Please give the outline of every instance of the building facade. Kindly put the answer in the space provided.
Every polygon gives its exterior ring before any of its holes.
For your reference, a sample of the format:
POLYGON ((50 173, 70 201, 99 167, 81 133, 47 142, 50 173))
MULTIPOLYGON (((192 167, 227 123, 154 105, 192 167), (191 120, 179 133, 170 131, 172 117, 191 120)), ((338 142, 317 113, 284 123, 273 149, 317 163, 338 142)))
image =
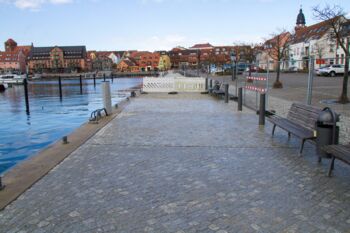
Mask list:
POLYGON ((66 46, 44 47, 36 47, 32 46, 29 56, 28 61, 29 72, 34 73, 53 73, 76 72, 85 71, 87 67, 86 64, 86 55, 87 55, 85 46, 66 46))
POLYGON ((4 44, 5 50, 4 52, 0 52, 0 72, 4 73, 9 72, 25 73, 26 71, 26 60, 31 48, 31 46, 18 46, 16 42, 12 39, 8 39, 4 44))

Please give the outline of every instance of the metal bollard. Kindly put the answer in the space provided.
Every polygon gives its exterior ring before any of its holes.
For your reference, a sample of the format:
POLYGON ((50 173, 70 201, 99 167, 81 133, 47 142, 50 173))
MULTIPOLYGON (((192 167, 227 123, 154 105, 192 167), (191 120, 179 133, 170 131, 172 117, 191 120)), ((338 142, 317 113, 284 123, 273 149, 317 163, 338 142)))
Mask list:
POLYGON ((63 136, 62 139, 62 144, 68 144, 69 142, 68 141, 68 137, 67 136, 63 136))
POLYGON ((260 94, 260 99, 259 116, 259 125, 265 125, 265 114, 266 108, 265 110, 266 106, 266 94, 260 94))
POLYGON ((207 92, 208 88, 208 78, 206 78, 205 81, 205 89, 207 92))
POLYGON ((103 106, 106 110, 108 115, 110 115, 112 112, 112 102, 111 97, 110 82, 108 81, 104 81, 103 83, 102 81, 102 86, 103 102, 103 106))
POLYGON ((2 177, 0 175, 0 191, 4 189, 5 187, 6 186, 2 184, 2 177))
POLYGON ((229 84, 225 84, 225 103, 228 103, 229 101, 229 84))
POLYGON ((242 111, 243 109, 243 89, 241 86, 238 90, 238 111, 242 111))

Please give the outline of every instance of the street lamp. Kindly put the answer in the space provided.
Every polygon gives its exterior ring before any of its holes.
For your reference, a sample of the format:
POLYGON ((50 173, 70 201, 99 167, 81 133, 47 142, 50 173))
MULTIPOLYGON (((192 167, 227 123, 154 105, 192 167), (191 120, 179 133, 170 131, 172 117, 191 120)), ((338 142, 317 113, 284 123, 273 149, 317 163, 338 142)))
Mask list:
POLYGON ((197 53, 197 77, 201 76, 199 75, 200 61, 200 52, 201 52, 198 48, 197 53))
POLYGON ((230 57, 232 62, 232 81, 236 79, 236 68, 235 70, 236 66, 236 60, 237 58, 235 53, 233 52, 235 51, 231 51, 230 57))

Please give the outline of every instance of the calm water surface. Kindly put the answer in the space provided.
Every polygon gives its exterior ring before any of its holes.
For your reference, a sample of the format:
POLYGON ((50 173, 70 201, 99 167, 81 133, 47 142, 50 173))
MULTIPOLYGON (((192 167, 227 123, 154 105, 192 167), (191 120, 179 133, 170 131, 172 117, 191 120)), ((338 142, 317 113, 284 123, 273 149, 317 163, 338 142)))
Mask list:
MULTIPOLYGON (((93 80, 84 80, 82 95, 80 92, 79 80, 62 80, 63 90, 63 99, 60 101, 57 81, 41 81, 29 82, 30 115, 26 114, 23 86, 15 86, 6 90, 5 92, 0 93, 0 175, 21 161, 35 154, 57 140, 73 131, 88 120, 92 111, 102 107, 101 84, 101 80, 96 80, 96 87, 94 87, 93 80)), ((115 104, 125 98, 130 94, 119 91, 140 85, 142 82, 142 78, 123 78, 121 79, 116 79, 111 83, 112 103, 115 104)))

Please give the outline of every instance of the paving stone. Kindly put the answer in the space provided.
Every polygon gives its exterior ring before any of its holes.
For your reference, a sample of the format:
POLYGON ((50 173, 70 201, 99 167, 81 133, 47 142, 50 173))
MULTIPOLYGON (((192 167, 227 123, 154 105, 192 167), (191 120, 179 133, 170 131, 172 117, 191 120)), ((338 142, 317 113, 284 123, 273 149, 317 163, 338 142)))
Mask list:
POLYGON ((0 214, 0 232, 170 232, 347 232, 350 227, 350 168, 337 164, 333 178, 325 177, 329 161, 318 164, 313 145, 306 144, 304 156, 298 156, 299 140, 292 137, 289 141, 285 132, 277 129, 275 137, 271 138, 271 127, 268 122, 265 127, 257 127, 258 119, 254 112, 246 110, 242 113, 236 113, 236 103, 225 104, 207 96, 196 94, 182 94, 175 96, 151 94, 136 99, 116 118, 4 210, 0 214))

